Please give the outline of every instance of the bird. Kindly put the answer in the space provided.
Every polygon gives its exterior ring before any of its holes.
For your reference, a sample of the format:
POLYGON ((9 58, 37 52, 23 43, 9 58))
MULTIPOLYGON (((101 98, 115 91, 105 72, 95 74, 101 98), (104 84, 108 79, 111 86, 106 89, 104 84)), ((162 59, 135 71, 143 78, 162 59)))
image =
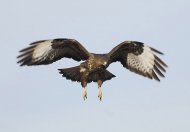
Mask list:
POLYGON ((109 65, 115 62, 120 62, 123 67, 135 73, 154 80, 160 81, 160 77, 165 77, 164 73, 166 73, 167 64, 158 57, 158 55, 162 55, 164 54, 160 51, 147 45, 142 42, 136 41, 124 41, 119 44, 115 47, 109 52, 105 54, 98 54, 92 53, 83 47, 81 43, 74 39, 66 38, 58 38, 54 39, 50 39, 37 41, 32 43, 27 47, 19 51, 18 62, 21 66, 46 65, 50 64, 59 60, 63 58, 70 58, 76 61, 82 61, 80 65, 68 68, 58 69, 60 74, 68 80, 81 83, 83 90, 83 100, 87 99, 87 84, 95 81, 98 85, 98 97, 101 102, 103 96, 102 91, 102 85, 105 81, 110 80, 116 76, 109 71, 107 69, 109 65))

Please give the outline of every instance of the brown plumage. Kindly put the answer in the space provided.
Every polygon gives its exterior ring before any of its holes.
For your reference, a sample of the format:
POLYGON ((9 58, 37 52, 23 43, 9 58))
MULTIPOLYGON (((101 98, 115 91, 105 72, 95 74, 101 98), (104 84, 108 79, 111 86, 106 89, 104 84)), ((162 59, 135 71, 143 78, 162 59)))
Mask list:
POLYGON ((87 83, 93 82, 97 82, 99 89, 98 96, 101 101, 102 95, 101 87, 102 83, 116 76, 105 69, 112 63, 118 61, 126 68, 133 72, 155 80, 160 81, 159 76, 164 78, 164 72, 166 72, 166 68, 167 66, 156 54, 162 55, 163 53, 155 49, 145 45, 143 43, 135 41, 125 41, 120 44, 114 48, 107 54, 96 54, 88 52, 79 42, 73 39, 52 39, 50 40, 46 40, 38 41, 33 43, 28 47, 20 51, 19 59, 18 63, 22 66, 27 65, 27 66, 36 65, 43 65, 50 64, 64 57, 73 59, 77 61, 84 61, 78 66, 70 68, 63 69, 59 69, 59 70, 63 77, 70 80, 80 82, 84 90, 83 96, 85 100, 87 97, 86 89, 87 83))

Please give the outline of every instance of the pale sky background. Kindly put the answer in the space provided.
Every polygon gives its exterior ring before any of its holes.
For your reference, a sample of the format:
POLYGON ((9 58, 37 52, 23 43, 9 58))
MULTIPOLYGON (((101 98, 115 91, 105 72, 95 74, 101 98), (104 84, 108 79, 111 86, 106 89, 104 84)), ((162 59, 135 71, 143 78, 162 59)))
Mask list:
POLYGON ((190 46, 190 0, 184 0, 116 0, 96 0, 92 1, 88 0, 33 0, 29 1, 25 0, 1 0, 0 5, 0 41, 1 47, 0 58, 1 62, 0 77, 0 132, 98 132, 184 132, 190 132, 190 55, 189 50, 190 46), (120 63, 114 63, 107 69, 117 76, 117 77, 103 84, 103 101, 99 102, 97 95, 97 84, 93 83, 88 85, 88 99, 83 102, 81 85, 62 78, 56 69, 78 65, 79 63, 68 59, 64 59, 48 66, 24 67, 20 67, 16 64, 17 60, 18 51, 26 46, 33 41, 51 38, 75 38, 85 46, 90 52, 101 53, 109 52, 116 45, 125 40, 134 40, 141 41, 158 49, 166 54, 160 57, 169 65, 165 79, 162 79, 160 83, 142 77, 124 69, 120 63))

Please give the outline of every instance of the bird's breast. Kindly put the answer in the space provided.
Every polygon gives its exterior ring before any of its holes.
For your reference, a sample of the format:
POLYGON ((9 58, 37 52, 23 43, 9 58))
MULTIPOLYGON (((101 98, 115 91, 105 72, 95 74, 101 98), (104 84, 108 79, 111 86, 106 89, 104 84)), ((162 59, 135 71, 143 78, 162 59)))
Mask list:
POLYGON ((88 59, 86 63, 87 63, 87 68, 88 66, 89 71, 95 71, 103 69, 105 69, 105 67, 102 67, 108 63, 105 61, 104 60, 100 55, 94 55, 92 56, 88 59))
POLYGON ((94 58, 92 58, 87 61, 88 68, 91 72, 94 68, 95 70, 95 64, 96 66, 94 58))

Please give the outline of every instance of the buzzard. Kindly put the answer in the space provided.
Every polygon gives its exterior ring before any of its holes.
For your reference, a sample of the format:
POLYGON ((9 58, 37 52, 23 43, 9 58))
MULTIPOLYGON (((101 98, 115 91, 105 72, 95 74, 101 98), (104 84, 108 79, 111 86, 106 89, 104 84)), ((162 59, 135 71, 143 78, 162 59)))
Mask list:
POLYGON ((158 76, 163 77, 166 70, 167 66, 156 54, 164 55, 163 53, 153 48, 148 46, 141 42, 135 41, 125 41, 121 43, 112 49, 109 53, 105 54, 97 54, 88 52, 77 40, 73 39, 61 38, 56 39, 43 40, 31 43, 30 46, 20 51, 20 55, 17 57, 19 60, 20 66, 28 65, 26 66, 39 65, 45 65, 50 64, 60 59, 65 57, 67 58, 71 58, 76 61, 84 61, 78 66, 62 69, 58 69, 60 74, 68 80, 80 82, 83 88, 84 88, 83 92, 83 96, 84 100, 87 99, 87 92, 86 88, 88 83, 97 82, 98 86, 98 98, 102 101, 102 94, 101 85, 106 81, 111 79, 116 76, 107 70, 106 69, 111 63, 119 61, 123 66, 131 71, 148 78, 153 79, 160 81, 158 76))

